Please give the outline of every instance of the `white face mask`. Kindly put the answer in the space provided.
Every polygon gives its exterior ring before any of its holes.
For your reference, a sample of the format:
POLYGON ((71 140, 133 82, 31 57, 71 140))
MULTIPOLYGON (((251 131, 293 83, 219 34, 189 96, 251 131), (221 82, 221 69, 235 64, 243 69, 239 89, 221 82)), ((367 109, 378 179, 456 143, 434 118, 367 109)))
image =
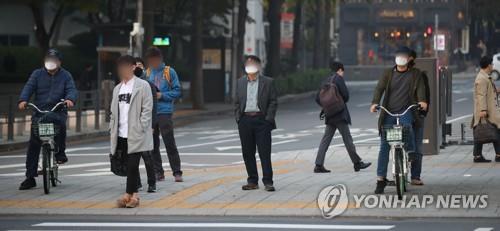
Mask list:
POLYGON ((57 64, 55 62, 51 61, 46 61, 44 64, 46 69, 52 71, 50 70, 55 70, 57 68, 57 64))
POLYGON ((408 61, 408 58, 401 56, 396 56, 395 61, 396 65, 400 66, 404 66, 407 65, 408 61))
POLYGON ((258 72, 259 70, 260 69, 256 66, 254 65, 249 65, 245 66, 245 72, 248 74, 254 74, 258 72))

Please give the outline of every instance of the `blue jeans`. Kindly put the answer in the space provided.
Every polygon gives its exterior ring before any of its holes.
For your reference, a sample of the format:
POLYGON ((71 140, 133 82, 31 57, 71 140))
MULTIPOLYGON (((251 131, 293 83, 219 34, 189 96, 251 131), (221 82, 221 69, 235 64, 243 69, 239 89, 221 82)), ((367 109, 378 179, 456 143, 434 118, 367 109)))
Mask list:
MULTIPOLYGON (((377 171, 377 176, 386 178, 389 159, 390 145, 385 141, 384 137, 381 136, 380 150, 379 153, 377 171)), ((413 113, 411 111, 406 114, 400 118, 400 124, 405 125, 410 127, 408 142, 405 146, 406 151, 410 152, 414 152, 415 142, 415 135, 413 129, 413 125, 412 127, 414 121, 413 117, 413 113)), ((383 123, 384 126, 396 124, 396 118, 386 114, 383 123)))
POLYGON ((416 128, 415 131, 415 151, 414 156, 415 158, 411 164, 411 179, 420 179, 420 177, 422 166, 422 160, 423 156, 422 151, 423 141, 424 125, 422 120, 422 125, 420 128, 416 128))

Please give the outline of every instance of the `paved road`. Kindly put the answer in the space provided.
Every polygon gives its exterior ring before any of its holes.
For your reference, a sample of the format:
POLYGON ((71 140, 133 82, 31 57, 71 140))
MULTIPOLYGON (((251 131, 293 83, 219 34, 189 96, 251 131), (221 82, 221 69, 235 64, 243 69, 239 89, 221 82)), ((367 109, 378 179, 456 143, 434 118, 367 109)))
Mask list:
POLYGON ((422 230, 431 231, 435 230, 474 231, 487 231, 500 229, 500 221, 496 219, 483 219, 479 218, 473 219, 434 219, 430 218, 424 219, 390 219, 382 218, 378 219, 372 218, 339 218, 328 220, 319 218, 273 217, 260 218, 254 217, 199 217, 195 216, 181 217, 157 216, 128 216, 125 222, 122 216, 61 216, 57 217, 51 216, 6 216, 0 218, 1 230, 121 230, 171 230, 190 231, 213 230, 229 231, 238 230, 341 230, 393 230, 418 231, 422 230))
MULTIPOLYGON (((200 168, 233 165, 242 163, 240 143, 235 122, 231 115, 227 115, 202 121, 176 129, 175 134, 182 161, 182 165, 184 170, 200 168)), ((319 107, 314 103, 312 97, 296 102, 280 105, 277 117, 278 129, 273 132, 273 152, 290 151, 316 148, 322 135, 324 127, 323 121, 318 120, 319 107)), ((60 167, 62 180, 76 180, 80 177, 94 177, 111 175, 108 168, 108 141, 82 145, 68 146, 67 153, 70 159, 69 163, 60 167)), ((378 144, 376 125, 376 115, 368 112, 374 85, 374 83, 363 83, 350 84, 351 98, 349 105, 353 122, 351 130, 354 139, 358 146, 378 144)), ((454 96, 454 116, 450 119, 456 123, 467 121, 472 108, 472 80, 456 80, 453 88, 454 96)), ((19 151, 0 156, 0 177, 17 178, 22 181, 24 174, 24 166, 25 156, 24 151, 19 151)), ((341 137, 337 135, 332 143, 333 146, 342 146, 341 137)), ((165 151, 163 148, 164 166, 169 169, 165 151)))

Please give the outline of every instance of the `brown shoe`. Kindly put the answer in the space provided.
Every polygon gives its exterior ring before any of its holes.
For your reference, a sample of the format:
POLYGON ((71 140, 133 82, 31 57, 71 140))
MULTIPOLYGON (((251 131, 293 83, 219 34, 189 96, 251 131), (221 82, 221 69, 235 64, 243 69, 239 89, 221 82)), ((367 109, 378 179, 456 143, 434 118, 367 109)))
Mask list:
POLYGON ((249 183, 247 184, 242 186, 242 190, 255 190, 259 188, 258 184, 249 183))
POLYGON ((127 193, 125 194, 124 194, 121 198, 117 200, 117 207, 120 208, 125 208, 127 204, 130 200, 131 199, 131 195, 127 193))
POLYGON ((174 176, 175 182, 183 182, 183 178, 182 175, 176 175, 174 176))
POLYGON ((411 185, 422 186, 424 185, 423 181, 419 179, 412 179, 411 181, 411 185))
POLYGON ((131 197, 129 201, 126 205, 126 208, 135 208, 139 206, 139 201, 140 201, 139 197, 135 194, 135 195, 131 197))

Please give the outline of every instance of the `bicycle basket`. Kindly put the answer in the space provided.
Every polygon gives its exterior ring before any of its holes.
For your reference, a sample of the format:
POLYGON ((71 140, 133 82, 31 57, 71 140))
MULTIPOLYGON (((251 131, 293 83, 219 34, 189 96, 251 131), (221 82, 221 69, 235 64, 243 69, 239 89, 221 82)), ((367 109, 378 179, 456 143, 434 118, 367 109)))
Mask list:
POLYGON ((410 126, 401 126, 391 125, 389 126, 385 126, 382 128, 382 132, 383 138, 386 142, 400 142, 407 143, 409 139, 410 126))
POLYGON ((59 130, 59 126, 53 123, 32 123, 31 129, 35 137, 50 137, 55 136, 57 135, 59 130))

